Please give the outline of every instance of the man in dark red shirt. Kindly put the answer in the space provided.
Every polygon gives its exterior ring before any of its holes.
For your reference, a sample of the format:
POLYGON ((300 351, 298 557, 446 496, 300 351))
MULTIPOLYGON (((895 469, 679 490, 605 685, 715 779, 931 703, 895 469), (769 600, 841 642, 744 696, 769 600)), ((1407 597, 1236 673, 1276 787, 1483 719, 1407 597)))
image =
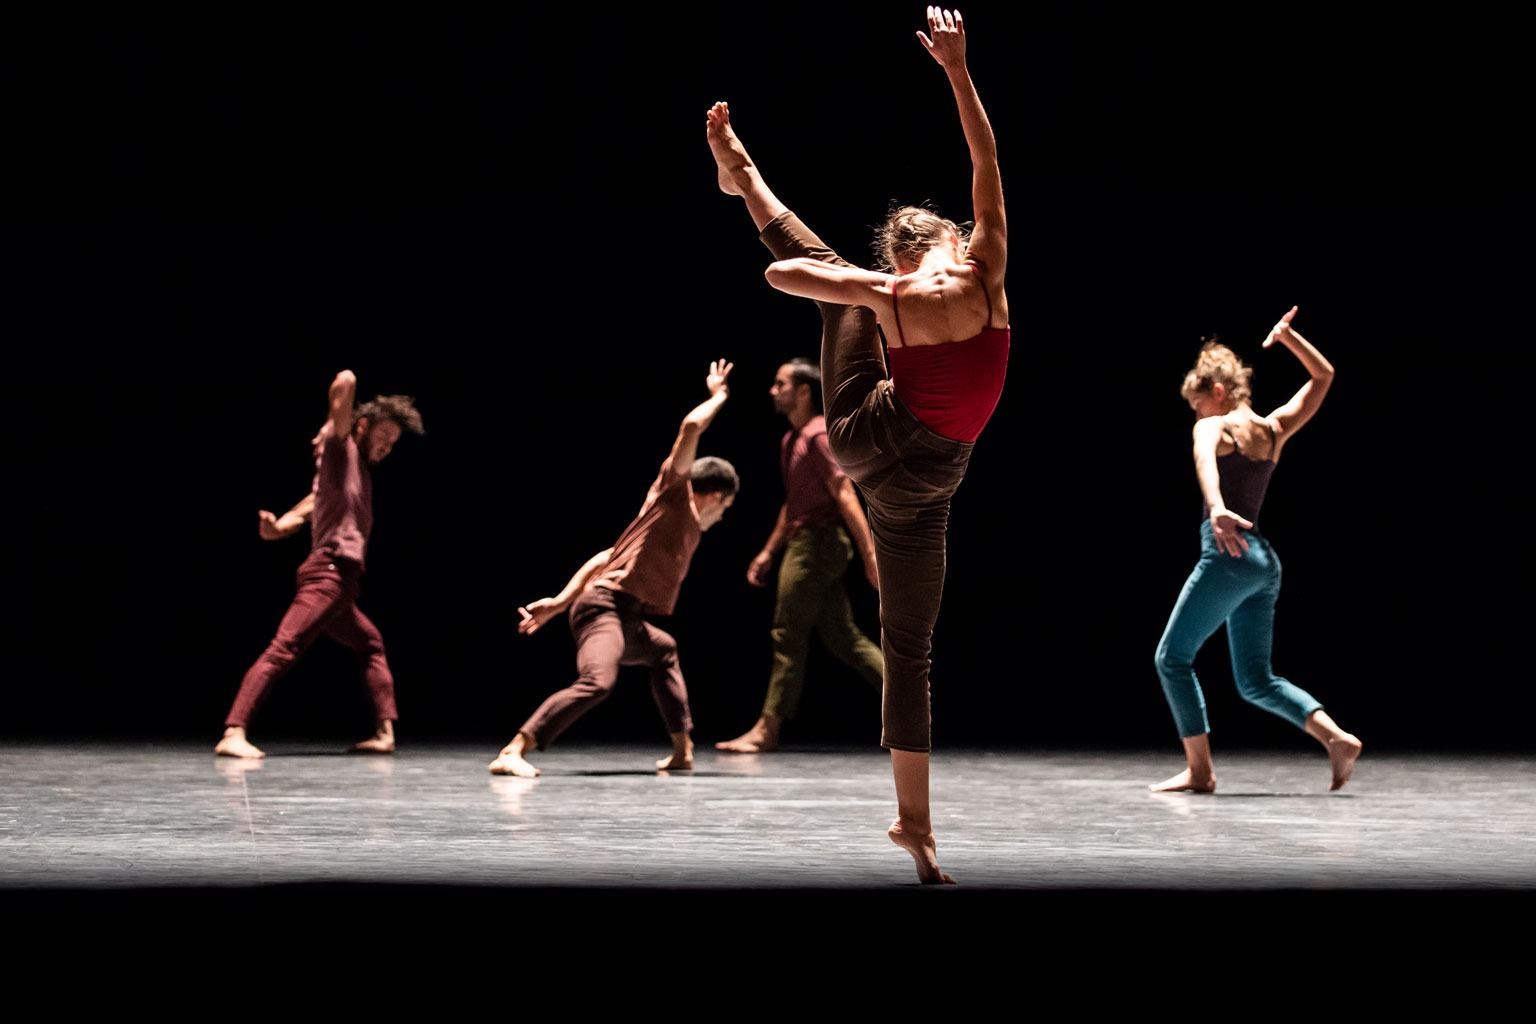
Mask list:
POLYGON ((310 522, 313 550, 297 571, 297 592, 272 641, 246 674, 226 720, 226 731, 214 750, 220 755, 249 758, 266 756, 246 738, 246 728, 275 680, 287 671, 322 632, 355 651, 363 661, 363 679, 375 712, 376 734, 352 748, 362 752, 394 752, 394 686, 379 630, 356 606, 367 541, 373 521, 370 465, 383 461, 405 430, 423 434, 422 420, 410 396, 381 396, 355 409, 356 378, 350 370, 342 370, 329 387, 329 416, 315 440, 316 473, 311 493, 280 518, 267 511, 258 512, 260 537, 270 540, 288 536, 310 522))
POLYGON ((824 419, 819 409, 822 390, 819 367, 809 359, 796 359, 779 367, 770 393, 776 411, 787 416, 791 428, 781 439, 781 469, 787 497, 768 541, 749 566, 747 577, 752 586, 764 586, 777 553, 787 547, 780 570, 772 631, 773 663, 766 700, 759 720, 743 736, 715 744, 718 749, 735 752, 768 752, 778 749, 781 722, 794 716, 802 688, 810 637, 814 629, 832 654, 858 672, 878 693, 882 689, 883 661, 880 648, 857 629, 842 579, 857 546, 869 584, 878 589, 876 558, 869 529, 852 484, 830 453, 824 419))
POLYGON ((650 666, 652 692, 674 747, 671 755, 656 762, 657 770, 692 770, 691 714, 674 638, 642 618, 643 613, 671 614, 702 533, 718 523, 733 502, 739 481, 731 464, 717 457, 695 458, 699 435, 708 427, 728 397, 727 379, 733 365, 722 360, 712 362, 706 384, 711 396, 687 415, 638 515, 611 548, 589 558, 558 595, 520 607, 519 633, 531 634, 567 608, 577 647, 578 681, 548 697, 489 766, 492 773, 532 777, 540 772, 523 757, 529 748, 544 749, 574 721, 612 693, 621 664, 650 666))

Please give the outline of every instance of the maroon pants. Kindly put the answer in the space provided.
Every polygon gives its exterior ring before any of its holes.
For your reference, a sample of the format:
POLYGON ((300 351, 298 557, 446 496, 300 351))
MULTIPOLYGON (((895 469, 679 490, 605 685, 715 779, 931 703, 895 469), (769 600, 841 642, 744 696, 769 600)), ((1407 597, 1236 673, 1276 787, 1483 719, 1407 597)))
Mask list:
MULTIPOLYGON (((929 752, 931 723, 929 683, 931 641, 940 606, 946 567, 946 535, 950 501, 964 476, 974 445, 942 437, 927 429, 900 401, 889 378, 875 316, 870 308, 818 302, 824 323, 821 363, 828 442, 834 457, 865 498, 880 578, 881 643, 884 665, 882 746, 908 751, 929 752)), ((778 259, 807 257, 834 264, 849 265, 788 210, 766 225, 759 237, 778 259)))
POLYGON ((669 733, 692 731, 687 692, 673 637, 641 618, 637 598, 602 587, 588 586, 573 603, 568 616, 577 645, 578 681, 548 697, 519 731, 530 735, 542 751, 579 717, 612 694, 621 665, 649 665, 653 696, 669 733))
POLYGON ((357 563, 312 553, 297 570, 297 591, 270 644, 245 675, 226 720, 228 726, 246 727, 277 678, 286 673, 322 632, 356 652, 362 660, 363 679, 378 721, 397 719, 393 679, 387 663, 381 633, 356 606, 361 570, 357 563))

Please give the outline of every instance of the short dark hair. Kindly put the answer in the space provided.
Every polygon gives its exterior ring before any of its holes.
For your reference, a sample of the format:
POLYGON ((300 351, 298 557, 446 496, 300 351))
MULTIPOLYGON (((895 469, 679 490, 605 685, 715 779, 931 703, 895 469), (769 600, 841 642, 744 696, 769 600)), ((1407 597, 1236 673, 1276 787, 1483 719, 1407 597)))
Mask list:
POLYGON ((823 408, 822 383, 822 374, 817 362, 805 357, 796 357, 785 364, 790 368, 793 385, 798 386, 804 384, 810 387, 813 400, 813 406, 817 413, 821 413, 823 408))
POLYGON ((392 420, 403 430, 407 430, 418 435, 424 434, 423 422, 420 412, 415 408, 413 397, 405 395, 377 395, 374 399, 359 406, 354 415, 354 419, 368 419, 371 425, 382 419, 392 420))
POLYGON ((739 477, 732 464, 721 458, 713 456, 699 457, 693 462, 690 473, 694 492, 702 494, 718 493, 727 496, 735 495, 739 487, 739 477))

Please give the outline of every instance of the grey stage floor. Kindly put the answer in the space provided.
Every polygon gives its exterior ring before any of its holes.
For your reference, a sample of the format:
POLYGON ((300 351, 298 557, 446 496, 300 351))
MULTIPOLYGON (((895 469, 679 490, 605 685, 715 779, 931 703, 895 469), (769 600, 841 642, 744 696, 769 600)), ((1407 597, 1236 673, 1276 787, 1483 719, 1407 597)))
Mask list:
MULTIPOLYGON (((0 746, 0 885, 12 891, 34 888, 237 886, 298 882, 653 888, 872 889, 913 884, 911 863, 882 834, 894 811, 888 760, 879 750, 794 751, 767 756, 700 754, 697 771, 664 778, 647 769, 661 748, 565 745, 538 758, 545 776, 534 780, 493 777, 484 769, 495 749, 412 746, 393 758, 336 756, 324 748, 272 745, 262 763, 214 758, 208 747, 13 745, 0 746)), ((1150 795, 1143 786, 1180 768, 1177 754, 949 751, 935 755, 933 794, 942 864, 966 886, 1000 889, 1536 889, 1536 778, 1531 757, 1366 756, 1346 790, 1328 794, 1325 757, 1300 746, 1293 754, 1226 754, 1218 764, 1222 791, 1216 795, 1150 795)))

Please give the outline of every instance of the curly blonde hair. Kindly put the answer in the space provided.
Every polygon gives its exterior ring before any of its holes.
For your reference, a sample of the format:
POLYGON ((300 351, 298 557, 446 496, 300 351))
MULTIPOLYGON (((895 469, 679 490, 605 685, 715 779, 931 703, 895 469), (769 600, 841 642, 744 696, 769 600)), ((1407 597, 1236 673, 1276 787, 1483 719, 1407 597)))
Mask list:
POLYGON ((1209 394, 1217 383, 1223 384, 1228 396, 1239 402, 1247 402, 1251 396, 1252 368, 1243 363, 1236 353, 1213 336, 1201 339, 1203 344, 1195 365, 1184 377, 1180 395, 1187 401, 1196 394, 1209 394))
POLYGON ((878 229, 875 245, 881 268, 889 273, 900 273, 903 266, 916 267, 931 248, 944 242, 951 231, 959 241, 960 256, 964 257, 969 243, 969 229, 920 206, 901 206, 892 208, 882 226, 878 229))

